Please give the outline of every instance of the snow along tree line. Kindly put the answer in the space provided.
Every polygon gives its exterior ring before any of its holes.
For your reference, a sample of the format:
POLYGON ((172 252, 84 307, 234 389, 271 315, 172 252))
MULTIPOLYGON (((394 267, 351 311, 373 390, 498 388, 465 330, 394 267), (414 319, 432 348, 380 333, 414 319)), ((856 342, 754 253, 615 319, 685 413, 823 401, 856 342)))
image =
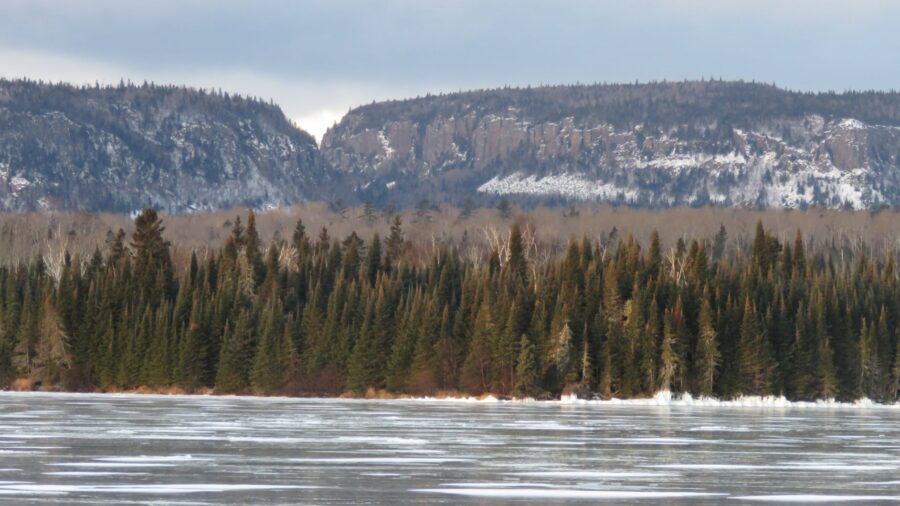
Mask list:
POLYGON ((148 209, 136 218, 134 235, 110 234, 107 251, 96 251, 90 259, 68 258, 54 275, 41 258, 15 268, 0 267, 0 386, 21 379, 46 388, 109 390, 143 387, 269 394, 362 394, 371 389, 422 395, 449 392, 545 397, 567 392, 606 397, 642 397, 663 390, 721 397, 782 394, 793 400, 819 398, 897 400, 900 389, 900 279, 891 254, 883 262, 864 252, 848 263, 824 251, 808 252, 799 231, 794 241, 781 242, 758 225, 751 248, 724 253, 725 229, 712 241, 682 241, 664 253, 655 232, 645 249, 629 236, 611 245, 587 240, 571 241, 564 255, 534 262, 519 225, 513 225, 505 241, 484 259, 462 255, 460 244, 437 244, 428 258, 414 260, 398 217, 387 238, 362 239, 354 233, 338 241, 325 229, 312 238, 299 221, 290 240, 275 239, 264 249, 251 211, 244 226, 238 218, 223 248, 201 259, 194 255, 183 275, 176 274, 158 214, 148 209))

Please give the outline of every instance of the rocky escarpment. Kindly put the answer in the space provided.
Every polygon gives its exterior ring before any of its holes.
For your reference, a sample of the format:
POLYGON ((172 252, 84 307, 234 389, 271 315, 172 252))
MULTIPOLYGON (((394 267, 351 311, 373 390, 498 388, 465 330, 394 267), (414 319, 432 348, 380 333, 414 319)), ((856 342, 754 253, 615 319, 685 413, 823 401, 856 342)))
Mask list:
POLYGON ((23 81, 0 81, 0 211, 54 210, 59 209, 130 212, 150 205, 173 213, 238 206, 266 207, 328 197, 341 190, 340 175, 332 172, 322 158, 313 138, 290 124, 277 106, 235 96, 174 87, 142 86, 94 87, 80 88, 23 81))
POLYGON ((132 212, 148 205, 173 213, 243 206, 266 208, 309 200, 355 201, 412 206, 422 202, 491 204, 502 196, 548 204, 594 201, 641 206, 748 205, 766 207, 850 207, 860 209, 900 204, 900 96, 896 93, 798 93, 753 83, 715 81, 485 90, 373 104, 354 109, 325 134, 321 146, 289 122, 275 105, 240 97, 183 88, 151 86, 83 87, 0 80, 0 211, 69 210, 132 212))
POLYGON ((900 98, 894 93, 811 94, 790 92, 766 85, 717 81, 632 85, 605 85, 481 91, 375 104, 353 110, 323 138, 323 156, 336 168, 359 178, 362 198, 410 203, 421 198, 457 202, 466 197, 507 195, 549 202, 591 200, 646 206, 702 205, 707 204, 782 207, 816 206, 866 208, 900 204, 900 98))

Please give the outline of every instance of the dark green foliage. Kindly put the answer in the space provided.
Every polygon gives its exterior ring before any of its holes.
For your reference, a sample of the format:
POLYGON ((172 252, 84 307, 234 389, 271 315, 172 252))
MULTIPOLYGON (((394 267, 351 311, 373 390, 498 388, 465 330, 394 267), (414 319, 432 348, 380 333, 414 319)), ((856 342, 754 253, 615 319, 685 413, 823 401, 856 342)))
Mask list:
POLYGON ((532 397, 538 394, 539 390, 539 380, 537 369, 536 357, 534 344, 530 340, 527 335, 523 334, 520 339, 519 347, 520 349, 516 367, 516 384, 513 392, 516 396, 523 397, 532 397))
POLYGON ((140 215, 130 248, 114 233, 107 252, 86 260, 66 256, 54 271, 39 258, 18 268, 0 267, 0 385, 25 377, 37 384, 72 389, 169 388, 269 394, 334 394, 382 389, 425 396, 441 391, 522 396, 558 395, 565 391, 622 397, 651 396, 658 390, 722 396, 782 394, 792 399, 857 398, 892 401, 900 395, 900 345, 896 309, 900 304, 900 286, 891 258, 881 261, 871 252, 811 250, 799 236, 787 246, 759 227, 752 245, 731 244, 707 258, 706 240, 682 241, 666 256, 655 233, 646 252, 630 237, 600 246, 588 240, 572 241, 561 256, 534 262, 530 231, 516 224, 494 250, 477 261, 450 244, 439 244, 427 255, 405 241, 398 220, 383 248, 377 234, 368 240, 353 234, 338 242, 324 231, 313 245, 299 222, 292 240, 263 245, 251 214, 245 229, 238 219, 223 249, 210 255, 194 255, 177 276, 158 215, 148 210, 140 215))
POLYGON ((236 325, 226 324, 219 359, 219 364, 215 381, 216 392, 227 393, 235 393, 246 389, 249 384, 248 374, 253 355, 253 342, 251 317, 248 310, 243 309, 238 316, 236 325))
POLYGON ((710 304, 708 300, 704 297, 699 316, 699 332, 695 357, 695 390, 699 395, 708 396, 712 395, 718 368, 721 360, 718 343, 718 335, 714 327, 710 304))

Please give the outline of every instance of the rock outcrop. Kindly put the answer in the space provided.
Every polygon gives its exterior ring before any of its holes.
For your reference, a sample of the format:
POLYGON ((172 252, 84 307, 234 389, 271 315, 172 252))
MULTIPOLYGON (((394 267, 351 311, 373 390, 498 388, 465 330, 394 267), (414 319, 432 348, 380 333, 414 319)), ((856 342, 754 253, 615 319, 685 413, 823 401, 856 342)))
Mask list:
POLYGON ((457 202, 467 197, 504 195, 550 202, 590 200, 642 206, 703 205, 707 204, 776 207, 816 206, 866 208, 900 204, 900 95, 889 93, 800 94, 760 84, 711 81, 638 85, 582 86, 472 92, 369 105, 352 111, 322 139, 323 156, 336 168, 365 181, 361 197, 409 204, 418 199, 457 202))

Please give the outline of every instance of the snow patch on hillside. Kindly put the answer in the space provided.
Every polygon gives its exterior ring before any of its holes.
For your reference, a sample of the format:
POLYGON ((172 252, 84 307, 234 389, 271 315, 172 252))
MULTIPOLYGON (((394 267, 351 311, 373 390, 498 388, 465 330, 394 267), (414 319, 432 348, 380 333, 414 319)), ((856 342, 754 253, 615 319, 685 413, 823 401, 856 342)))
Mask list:
POLYGON ((478 188, 478 192, 500 195, 514 194, 527 195, 557 195, 579 199, 629 200, 637 197, 637 192, 632 189, 619 187, 613 184, 591 180, 579 173, 559 174, 541 177, 534 175, 525 175, 518 172, 504 177, 496 176, 483 184, 478 188))
POLYGON ((390 159, 393 155, 395 151, 391 146, 389 141, 386 137, 384 131, 380 130, 378 132, 378 139, 381 145, 382 149, 384 153, 384 159, 390 159))

